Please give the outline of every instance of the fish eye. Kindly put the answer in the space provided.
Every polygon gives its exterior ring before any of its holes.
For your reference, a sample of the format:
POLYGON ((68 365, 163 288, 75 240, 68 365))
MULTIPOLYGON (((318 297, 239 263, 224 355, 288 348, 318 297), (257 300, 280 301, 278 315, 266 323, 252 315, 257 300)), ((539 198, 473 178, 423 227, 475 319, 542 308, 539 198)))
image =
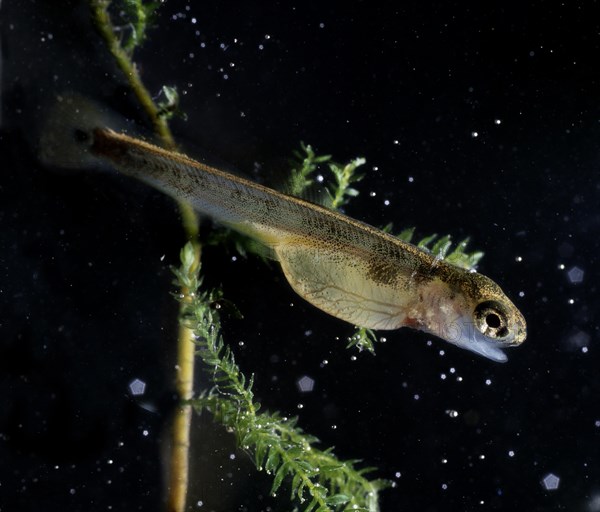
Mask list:
POLYGON ((499 303, 495 301, 486 301, 481 303, 475 308, 474 315, 474 321, 477 328, 481 333, 493 339, 503 339, 509 334, 507 314, 505 308, 499 303))

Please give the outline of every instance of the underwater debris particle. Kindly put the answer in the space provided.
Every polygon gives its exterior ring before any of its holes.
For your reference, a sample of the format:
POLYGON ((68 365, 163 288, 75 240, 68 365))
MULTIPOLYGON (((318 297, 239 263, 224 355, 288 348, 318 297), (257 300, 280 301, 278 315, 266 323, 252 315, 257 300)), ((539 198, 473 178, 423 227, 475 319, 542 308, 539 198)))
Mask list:
POLYGON ((144 394, 146 386, 145 382, 137 378, 135 379, 129 383, 129 387, 130 393, 134 396, 139 396, 144 394))
POLYGON ((542 480, 542 484, 546 490, 554 490, 558 489, 560 481, 560 478, 552 473, 548 473, 542 480))
POLYGON ((567 274, 569 281, 573 284, 577 284, 582 282, 584 277, 584 271, 580 268, 576 266, 573 266, 567 273, 567 274))
POLYGON ((304 393, 311 392, 312 392, 314 388, 315 380, 310 377, 305 375, 306 376, 304 376, 297 380, 297 386, 300 392, 304 393))

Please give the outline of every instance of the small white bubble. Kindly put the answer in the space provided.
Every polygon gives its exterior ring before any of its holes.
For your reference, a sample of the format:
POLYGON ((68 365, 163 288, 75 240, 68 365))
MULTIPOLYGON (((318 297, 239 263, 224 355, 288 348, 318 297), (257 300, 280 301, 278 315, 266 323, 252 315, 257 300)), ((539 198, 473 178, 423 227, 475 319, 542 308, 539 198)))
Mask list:
POLYGON ((196 506, 198 507, 202 507, 204 505, 203 501, 199 500, 198 502, 197 500, 196 506))
POLYGON ((458 411, 454 410, 446 410, 446 415, 447 413, 449 417, 453 418, 457 418, 459 414, 458 411))
POLYGON ((447 490, 448 486, 445 482, 444 484, 441 485, 443 486, 441 486, 443 490, 447 490))
POLYGON ((149 431, 147 430, 143 430, 142 433, 143 436, 147 437, 149 435, 149 431))
POLYGON ((322 21, 320 24, 319 22, 319 28, 321 28, 321 29, 325 27, 325 25, 322 21))
POLYGON ((517 256, 515 259, 516 262, 522 262, 523 260, 524 259, 520 256, 517 256))
POLYGON ((473 138, 477 138, 479 135, 477 131, 472 131, 471 133, 471 137, 473 138))
POLYGON ((395 476, 396 478, 400 478, 401 476, 401 472, 397 471, 396 473, 395 471, 395 476))
POLYGON ((303 409, 304 407, 304 405, 300 403, 300 404, 297 405, 298 410, 299 409, 303 409))
POLYGON ((558 269, 563 270, 565 269, 565 265, 563 264, 559 264, 558 267, 558 269))
POLYGON ((233 453, 232 452, 229 456, 230 461, 231 460, 235 460, 236 459, 236 455, 233 453))
POLYGON ((445 373, 441 373, 443 374, 440 374, 440 378, 443 380, 445 380, 447 377, 445 373))
POLYGON ((350 357, 351 362, 352 361, 356 361, 357 359, 358 358, 354 355, 350 357))
POLYGON ((582 347, 581 350, 582 353, 587 353, 588 351, 588 347, 582 347))
POLYGON ((413 183, 414 181, 414 177, 410 176, 409 178, 408 176, 408 181, 409 183, 413 183))
POLYGON ((396 145, 398 145, 399 144, 399 140, 395 139, 394 141, 393 139, 393 144, 396 145))
POLYGON ((494 123, 495 125, 499 125, 503 122, 499 119, 494 119, 494 123))
POLYGON ((481 460, 485 460, 485 456, 486 455, 482 454, 480 456, 479 454, 479 459, 481 460))
POLYGON ((450 373, 454 374, 456 371, 457 370, 453 367, 452 366, 449 370, 450 373))
POLYGON ((337 428, 337 425, 333 424, 335 425, 331 425, 331 429, 334 430, 338 429, 337 428))
POLYGON ((369 194, 370 197, 374 197, 376 196, 376 192, 373 191, 372 190, 369 194))
POLYGON ((419 394, 415 394, 413 397, 415 401, 416 400, 418 401, 420 399, 420 395, 419 394))
POLYGON ((519 297, 523 297, 525 296, 525 292, 523 291, 521 291, 518 293, 519 297))
POLYGON ((390 205, 390 201, 386 199, 385 201, 384 199, 384 204, 385 206, 389 206, 390 205))
POLYGON ((486 379, 485 382, 485 384, 489 386, 489 384, 490 386, 492 382, 491 379, 486 379))
POLYGON ((509 450, 508 452, 508 456, 512 458, 513 456, 514 458, 515 452, 513 450, 509 450))
POLYGON ((575 300, 573 299, 569 299, 568 302, 570 305, 574 304, 575 302, 575 300))

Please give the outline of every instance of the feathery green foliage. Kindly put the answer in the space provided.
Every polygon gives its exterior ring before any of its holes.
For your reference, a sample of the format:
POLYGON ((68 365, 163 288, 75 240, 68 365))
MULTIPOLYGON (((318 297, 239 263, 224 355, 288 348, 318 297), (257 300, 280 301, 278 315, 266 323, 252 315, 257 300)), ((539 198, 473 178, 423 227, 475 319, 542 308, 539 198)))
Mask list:
POLYGON ((331 449, 322 450, 317 447, 318 440, 298 427, 296 418, 282 418, 278 413, 260 412, 260 404, 255 401, 253 390, 253 378, 247 379, 241 371, 231 350, 224 343, 220 333, 220 323, 217 305, 221 298, 220 292, 200 291, 202 281, 194 267, 193 247, 189 243, 181 250, 181 267, 173 270, 177 279, 175 284, 181 289, 189 290, 189 296, 177 296, 184 306, 181 320, 194 332, 198 349, 197 353, 210 373, 215 387, 191 402, 197 411, 208 410, 223 425, 234 432, 239 446, 251 455, 258 469, 266 471, 274 477, 270 493, 275 496, 286 479, 290 487, 292 499, 297 500, 305 511, 360 510, 374 512, 378 511, 377 492, 390 484, 382 480, 369 480, 364 476, 370 469, 355 469, 355 461, 342 461, 336 458, 331 449))

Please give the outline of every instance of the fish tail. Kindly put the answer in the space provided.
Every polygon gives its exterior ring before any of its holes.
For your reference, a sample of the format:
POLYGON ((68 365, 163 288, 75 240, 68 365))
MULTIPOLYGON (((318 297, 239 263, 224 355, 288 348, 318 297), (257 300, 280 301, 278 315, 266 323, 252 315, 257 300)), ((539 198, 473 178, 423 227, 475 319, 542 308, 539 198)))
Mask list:
POLYGON ((69 92, 56 97, 56 100, 47 111, 39 137, 37 151, 40 162, 45 166, 66 169, 83 169, 105 167, 103 161, 90 152, 93 141, 93 130, 99 126, 108 126, 118 129, 127 124, 113 113, 91 100, 75 93, 69 92))

